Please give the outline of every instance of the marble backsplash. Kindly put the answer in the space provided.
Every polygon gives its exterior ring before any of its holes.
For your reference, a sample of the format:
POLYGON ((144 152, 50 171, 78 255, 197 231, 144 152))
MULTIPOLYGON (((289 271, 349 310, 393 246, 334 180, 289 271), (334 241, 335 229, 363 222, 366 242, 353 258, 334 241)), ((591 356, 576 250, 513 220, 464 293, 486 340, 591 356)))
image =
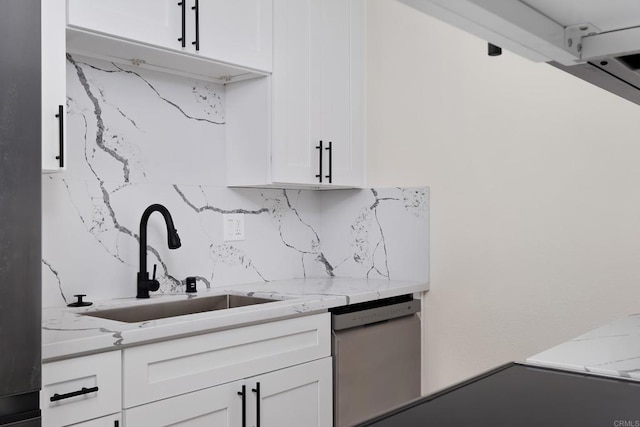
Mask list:
POLYGON ((165 224, 159 214, 152 214, 148 228, 148 269, 157 263, 161 292, 182 292, 186 276, 197 276, 198 288, 281 279, 324 276, 386 278, 402 280, 428 280, 428 256, 429 188, 381 188, 325 191, 264 189, 234 189, 225 187, 225 143, 224 86, 83 57, 69 56, 67 63, 68 125, 67 172, 43 175, 43 306, 56 306, 72 301, 74 294, 85 293, 93 300, 135 296, 139 251, 139 221, 145 207, 157 202, 169 208, 183 244, 178 250, 167 249, 165 224), (223 241, 222 214, 244 213, 246 238, 241 241, 223 241))

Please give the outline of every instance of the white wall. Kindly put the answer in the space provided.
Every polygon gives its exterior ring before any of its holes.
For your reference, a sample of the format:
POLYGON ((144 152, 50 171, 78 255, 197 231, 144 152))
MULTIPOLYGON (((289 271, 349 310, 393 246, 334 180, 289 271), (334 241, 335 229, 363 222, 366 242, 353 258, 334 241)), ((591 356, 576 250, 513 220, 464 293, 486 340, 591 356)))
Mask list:
POLYGON ((640 310, 640 108, 547 65, 529 62, 506 52, 496 59, 486 56, 486 43, 392 0, 368 0, 368 185, 431 185, 431 287, 426 306, 426 378, 428 390, 437 389, 510 360, 520 360, 620 316, 640 310))

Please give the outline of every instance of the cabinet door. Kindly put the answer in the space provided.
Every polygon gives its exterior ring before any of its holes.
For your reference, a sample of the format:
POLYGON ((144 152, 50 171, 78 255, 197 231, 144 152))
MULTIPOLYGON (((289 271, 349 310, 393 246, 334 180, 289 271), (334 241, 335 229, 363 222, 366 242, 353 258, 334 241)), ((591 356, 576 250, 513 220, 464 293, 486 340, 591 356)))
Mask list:
POLYGON ((120 413, 108 416, 107 416, 73 425, 72 427, 122 427, 122 418, 120 413))
POLYGON ((330 164, 332 183, 339 185, 360 186, 364 185, 365 96, 365 0, 321 0, 319 31, 321 36, 318 41, 321 72, 320 109, 320 128, 325 147, 324 176, 323 181, 328 182, 329 166, 330 164), (327 148, 331 141, 331 153, 327 148))
POLYGON ((312 54, 312 44, 317 44, 319 35, 312 35, 312 21, 319 19, 318 10, 319 1, 314 0, 274 0, 274 22, 272 96, 272 180, 277 183, 317 184, 318 180, 315 176, 318 172, 318 151, 314 148, 321 139, 319 115, 320 107, 318 101, 320 93, 320 69, 319 56, 312 54))
POLYGON ((331 184, 349 186, 363 186, 364 163, 365 27, 365 0, 274 0, 274 56, 272 83, 273 109, 272 146, 272 176, 274 182, 328 186, 331 165, 331 184), (328 151, 331 141, 331 157, 328 151), (322 150, 318 149, 322 140, 322 150))
MULTIPOLYGON (((73 27, 82 28, 119 37, 141 42, 174 49, 181 49, 181 43, 179 39, 182 33, 182 6, 178 4, 180 0, 68 0, 68 24, 73 27)), ((188 24, 193 24, 191 8, 185 3, 186 19, 188 24)), ((186 49, 192 50, 190 37, 186 41, 186 49)))
POLYGON ((248 408, 249 425, 254 426, 258 424, 258 416, 260 427, 331 427, 333 422, 332 401, 332 360, 330 356, 316 361, 302 364, 245 380, 250 396, 248 408))
POLYGON ((321 313, 313 315, 247 326, 128 348, 123 350, 123 406, 127 408, 233 381, 266 372, 272 371, 330 355, 330 313, 321 313))
POLYGON ((175 426, 192 427, 236 427, 242 425, 242 396, 237 394, 243 389, 240 381, 213 387, 125 410, 124 413, 125 425, 131 427, 143 426, 148 427, 175 426))
POLYGON ((272 65, 272 0, 199 0, 200 13, 199 18, 200 55, 230 63, 265 71, 271 71, 272 65))
POLYGON ((66 146, 65 142, 66 134, 66 71, 65 67, 66 59, 65 25, 66 19, 66 5, 65 0, 41 0, 41 14, 42 88, 42 167, 44 171, 49 172, 62 170, 66 168, 65 154, 66 146), (59 157, 62 156, 62 163, 59 157))

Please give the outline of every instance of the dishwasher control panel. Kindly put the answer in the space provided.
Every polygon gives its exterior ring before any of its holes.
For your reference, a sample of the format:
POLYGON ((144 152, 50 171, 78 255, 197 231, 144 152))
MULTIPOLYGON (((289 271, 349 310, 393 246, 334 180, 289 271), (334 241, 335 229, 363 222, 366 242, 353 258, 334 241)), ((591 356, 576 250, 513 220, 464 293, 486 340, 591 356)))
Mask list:
POLYGON ((410 295, 396 297, 349 306, 342 307, 332 311, 332 329, 335 331, 381 322, 396 318, 412 315, 420 311, 421 308, 420 299, 415 299, 410 295))

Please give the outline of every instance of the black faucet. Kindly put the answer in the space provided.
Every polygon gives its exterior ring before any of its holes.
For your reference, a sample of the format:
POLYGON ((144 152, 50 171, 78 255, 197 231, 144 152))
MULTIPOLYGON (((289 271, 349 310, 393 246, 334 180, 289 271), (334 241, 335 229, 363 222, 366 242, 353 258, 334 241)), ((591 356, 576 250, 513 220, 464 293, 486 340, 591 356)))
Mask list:
POLYGON ((178 249, 181 245, 180 239, 174 227, 172 218, 167 208, 159 204, 151 204, 144 212, 141 219, 139 239, 140 247, 140 270, 137 275, 137 298, 149 298, 149 291, 158 291, 160 284, 155 278, 156 274, 156 265, 154 265, 153 275, 152 279, 149 279, 149 274, 147 270, 147 226, 148 220, 151 214, 156 211, 160 212, 163 216, 167 227, 168 243, 169 249, 178 249))

